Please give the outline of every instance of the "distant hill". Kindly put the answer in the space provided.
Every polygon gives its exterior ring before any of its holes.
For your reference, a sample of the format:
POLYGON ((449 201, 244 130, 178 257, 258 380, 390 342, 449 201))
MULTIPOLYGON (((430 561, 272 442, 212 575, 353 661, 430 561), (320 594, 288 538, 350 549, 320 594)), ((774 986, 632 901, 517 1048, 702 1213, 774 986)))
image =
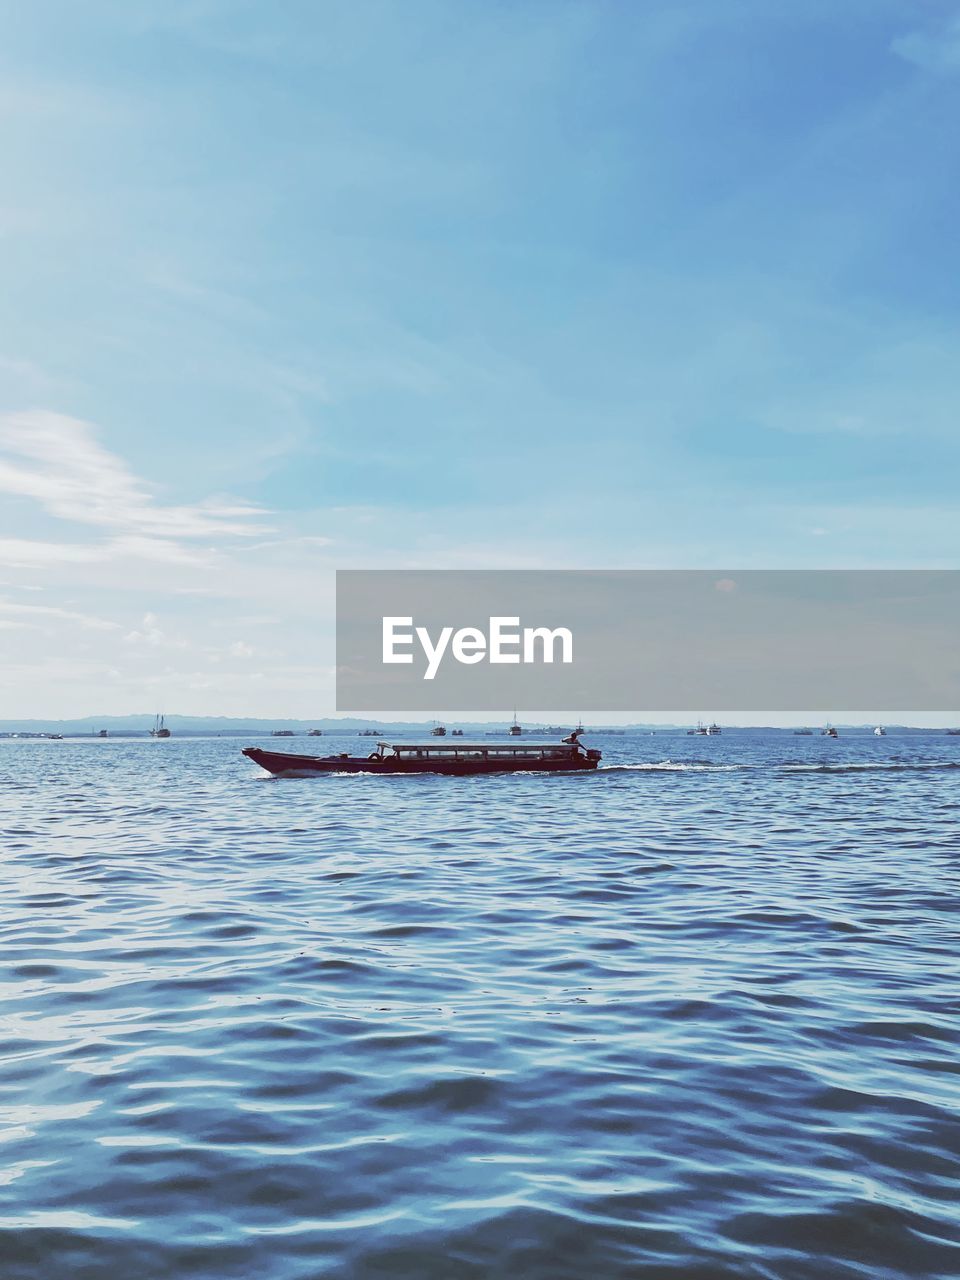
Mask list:
MULTIPOLYGON (((247 734, 266 734, 278 730, 290 730, 297 734, 304 734, 318 728, 325 734, 349 734, 372 728, 381 728, 386 732, 429 734, 435 721, 379 721, 369 718, 347 717, 320 717, 312 719, 241 717, 218 717, 165 714, 165 723, 174 735, 247 734)), ((117 716, 93 716, 70 719, 0 719, 0 733, 59 733, 65 735, 95 735, 104 728, 112 735, 137 735, 148 736, 156 718, 153 714, 117 716)), ((477 722, 460 721, 451 716, 448 723, 465 729, 483 731, 507 729, 509 721, 477 722)), ((531 722, 527 729, 543 727, 531 722)))
MULTIPOLYGON (((359 717, 320 717, 313 719, 174 715, 165 715, 165 722, 175 736, 220 734, 226 736, 268 734, 276 730, 289 730, 301 735, 317 728, 325 734, 354 734, 364 729, 381 729, 386 733, 429 735, 434 721, 381 721, 359 717)), ((106 715, 67 719, 0 719, 0 735, 57 733, 67 736, 92 736, 105 729, 111 735, 148 736, 155 719, 154 714, 112 716, 106 715)), ((678 723, 673 725, 634 723, 614 726, 593 725, 587 727, 587 733, 669 733, 688 728, 689 724, 678 723)), ((506 732, 510 720, 468 721, 450 715, 444 720, 448 727, 462 728, 466 733, 506 732)), ((739 727, 725 726, 724 733, 748 733, 764 729, 789 735, 794 732, 792 727, 766 726, 739 727)), ((888 734, 944 733, 943 729, 918 728, 887 724, 888 734)), ((838 724, 840 732, 871 733, 873 724, 848 725, 838 724)), ((545 723, 522 721, 527 733, 545 729, 545 723)))
MULTIPOLYGON (((377 723, 368 719, 323 717, 311 720, 277 718, 196 716, 167 714, 164 721, 174 734, 269 733, 277 729, 289 729, 302 734, 316 727, 325 732, 354 733, 377 723)), ((154 714, 116 716, 105 715, 68 719, 0 719, 0 733, 60 733, 66 735, 93 735, 105 728, 110 734, 141 734, 147 737, 155 719, 154 714)), ((393 724, 393 728, 428 728, 424 723, 415 726, 413 722, 407 726, 393 724)))

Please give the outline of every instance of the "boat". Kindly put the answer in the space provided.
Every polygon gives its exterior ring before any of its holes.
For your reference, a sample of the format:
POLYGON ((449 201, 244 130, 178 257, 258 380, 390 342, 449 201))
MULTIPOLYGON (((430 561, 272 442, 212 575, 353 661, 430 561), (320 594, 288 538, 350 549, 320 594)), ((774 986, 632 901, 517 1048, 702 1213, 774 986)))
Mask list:
POLYGON ((715 736, 723 734, 720 726, 713 721, 706 729, 707 736, 715 736))
POLYGON ((878 737, 886 736, 886 729, 882 726, 876 726, 873 731, 874 735, 878 737))
POLYGON ((323 736, 323 731, 315 728, 308 731, 307 736, 316 737, 323 736))
POLYGON ((271 736, 276 737, 294 737, 295 735, 294 731, 287 729, 277 730, 271 731, 271 736))
POLYGON ((320 757, 270 751, 255 747, 244 748, 242 754, 274 776, 304 776, 341 773, 369 773, 387 775, 425 773, 458 776, 512 772, 573 772, 596 769, 601 759, 601 751, 584 748, 575 731, 559 743, 444 743, 378 743, 377 750, 366 757, 351 756, 347 753, 320 757))
POLYGON ((154 726, 150 731, 150 736, 157 738, 169 738, 171 735, 171 730, 165 726, 163 715, 158 715, 155 720, 154 726))
POLYGON ((806 728, 803 728, 794 730, 794 736, 813 736, 813 732, 812 729, 806 728))
POLYGON ((836 739, 839 735, 836 728, 828 725, 821 730, 821 736, 825 736, 836 739))
POLYGON ((432 736, 437 737, 442 737, 446 736, 447 730, 442 724, 436 724, 434 728, 431 731, 432 736))
POLYGON ((363 737, 373 737, 379 739, 382 735, 382 731, 378 729, 365 729, 358 732, 358 736, 363 737))
POLYGON ((702 721, 698 721, 696 728, 687 730, 687 736, 716 736, 721 734, 722 730, 720 726, 714 722, 707 726, 703 725, 702 721))
POLYGON ((97 738, 104 739, 108 737, 108 729, 100 729, 97 734, 97 738))
POLYGON ((518 722, 516 708, 515 708, 512 722, 508 729, 508 733, 510 736, 517 737, 522 735, 523 731, 521 726, 518 722))
POLYGON ((960 736, 960 728, 956 728, 952 729, 947 729, 946 732, 947 736, 960 736))
POLYGON ((453 729, 451 732, 451 736, 456 737, 464 737, 463 729, 453 729))

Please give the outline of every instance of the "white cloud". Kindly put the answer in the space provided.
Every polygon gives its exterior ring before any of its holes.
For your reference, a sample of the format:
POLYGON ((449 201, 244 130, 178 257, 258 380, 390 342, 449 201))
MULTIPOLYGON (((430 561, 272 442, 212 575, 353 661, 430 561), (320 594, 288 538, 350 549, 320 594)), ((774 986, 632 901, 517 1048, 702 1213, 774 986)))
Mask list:
POLYGON ((170 540, 138 537, 123 537, 96 543, 65 543, 13 538, 0 538, 0 565, 19 568, 39 568, 58 565, 101 564, 127 560, 145 560, 156 563, 203 566, 211 564, 216 554, 208 550, 184 546, 170 540))
POLYGON ((126 559, 146 560, 158 563, 199 566, 212 564, 216 558, 216 553, 213 549, 184 546, 170 539, 129 536, 112 540, 104 545, 105 559, 113 560, 126 559))
POLYGON ((156 614, 149 612, 143 616, 140 628, 129 631, 123 637, 124 643, 129 644, 180 649, 186 649, 190 647, 183 638, 170 636, 161 629, 156 614))
POLYGON ((76 418, 47 411, 33 411, 0 416, 0 492, 32 499, 57 518, 111 530, 134 541, 146 539, 176 540, 222 536, 243 537, 263 535, 262 510, 246 503, 212 498, 190 506, 165 506, 157 503, 144 483, 131 473, 124 462, 98 443, 92 425, 76 418))
POLYGON ((87 564, 101 562, 104 558, 103 548, 93 545, 78 545, 12 538, 0 539, 0 564, 10 567, 34 568, 48 565, 67 564, 87 564))
POLYGON ((331 537, 312 535, 303 535, 301 536, 265 540, 248 546, 247 550, 254 551, 281 548, 285 549, 296 548, 322 548, 332 546, 334 541, 331 537))
POLYGON ((84 628, 100 630, 116 630, 120 627, 114 622, 78 612, 54 606, 26 605, 0 599, 0 615, 5 619, 8 626, 26 626, 47 621, 65 621, 78 624, 84 628))

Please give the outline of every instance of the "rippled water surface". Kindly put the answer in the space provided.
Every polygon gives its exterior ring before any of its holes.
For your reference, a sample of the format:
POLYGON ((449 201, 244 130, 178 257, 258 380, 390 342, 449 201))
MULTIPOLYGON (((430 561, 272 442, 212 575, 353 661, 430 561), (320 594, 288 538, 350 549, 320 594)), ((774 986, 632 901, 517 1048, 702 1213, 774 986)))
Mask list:
POLYGON ((960 854, 960 737, 802 739, 774 733, 699 739, 665 735, 598 739, 606 766, 595 775, 561 777, 268 779, 227 740, 0 742, 0 962, 0 1272, 5 1280, 181 1277, 560 1278, 943 1277, 960 1273, 958 865, 960 854))

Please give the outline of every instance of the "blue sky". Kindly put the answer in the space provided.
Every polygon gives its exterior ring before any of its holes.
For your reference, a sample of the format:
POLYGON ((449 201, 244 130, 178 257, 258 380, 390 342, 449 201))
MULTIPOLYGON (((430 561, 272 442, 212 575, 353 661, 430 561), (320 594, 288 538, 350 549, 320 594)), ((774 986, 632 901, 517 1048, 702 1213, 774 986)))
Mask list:
POLYGON ((150 711, 319 715, 332 709, 331 576, 335 566, 954 567, 960 435, 956 121, 960 116, 960 5, 897 0, 598 3, 245 3, 241 0, 2 2, 0 188, 0 716, 150 711))

